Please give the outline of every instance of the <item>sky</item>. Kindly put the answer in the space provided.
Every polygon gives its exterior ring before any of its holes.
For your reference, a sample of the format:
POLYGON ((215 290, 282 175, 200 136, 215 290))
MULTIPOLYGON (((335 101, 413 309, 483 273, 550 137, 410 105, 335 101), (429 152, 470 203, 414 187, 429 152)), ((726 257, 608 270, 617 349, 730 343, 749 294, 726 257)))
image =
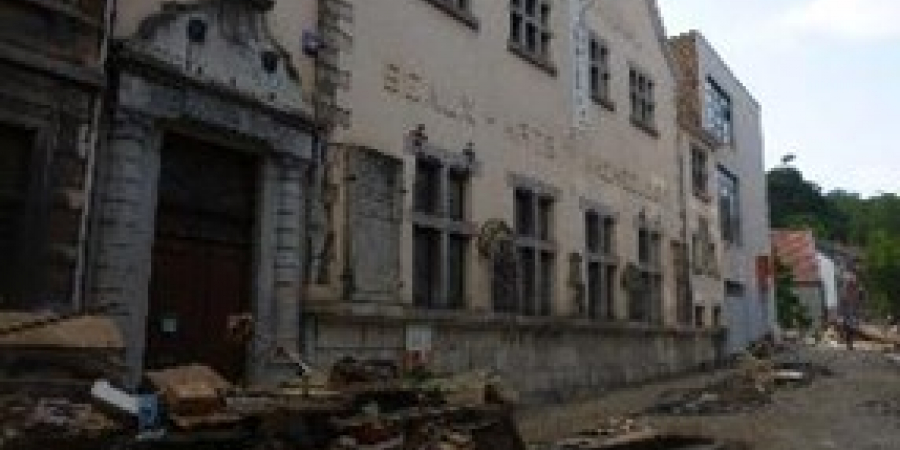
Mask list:
POLYGON ((794 165, 826 191, 839 188, 869 196, 881 193, 900 193, 900 152, 896 152, 900 130, 900 0, 658 0, 670 36, 695 28, 703 33, 761 104, 766 145, 766 167, 776 166, 785 154, 796 154, 794 165))

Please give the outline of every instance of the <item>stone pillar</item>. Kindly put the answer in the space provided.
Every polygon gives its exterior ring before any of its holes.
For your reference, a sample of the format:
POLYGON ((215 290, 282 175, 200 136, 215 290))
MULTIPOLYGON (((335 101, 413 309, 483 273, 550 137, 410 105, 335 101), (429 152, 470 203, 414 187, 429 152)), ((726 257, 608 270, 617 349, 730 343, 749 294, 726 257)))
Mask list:
POLYGON ((279 347, 294 352, 300 351, 300 306, 303 284, 305 245, 304 225, 305 221, 304 176, 306 165, 298 158, 281 155, 266 158, 263 170, 261 235, 259 256, 261 263, 257 274, 258 285, 255 315, 260 332, 255 345, 255 361, 251 361, 253 381, 263 381, 285 375, 295 375, 294 368, 276 351, 279 347))
POLYGON ((126 360, 130 382, 137 383, 142 370, 146 327, 156 204, 156 184, 159 173, 159 133, 150 119, 139 114, 119 109, 115 114, 107 148, 103 156, 96 200, 96 245, 93 266, 93 280, 88 301, 94 304, 118 304, 121 312, 118 321, 127 342, 126 360))

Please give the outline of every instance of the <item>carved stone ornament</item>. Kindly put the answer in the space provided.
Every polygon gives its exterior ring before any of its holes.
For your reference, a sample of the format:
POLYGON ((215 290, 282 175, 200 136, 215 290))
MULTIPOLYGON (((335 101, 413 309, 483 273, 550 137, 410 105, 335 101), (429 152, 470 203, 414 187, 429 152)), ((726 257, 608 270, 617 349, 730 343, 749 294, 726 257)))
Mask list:
POLYGON ((248 97, 266 105, 289 112, 294 111, 311 113, 311 108, 303 99, 300 79, 288 53, 276 42, 269 30, 266 16, 274 4, 274 0, 200 0, 193 2, 167 2, 161 11, 144 20, 136 35, 122 42, 126 57, 178 72, 186 78, 248 97))
POLYGON ((506 222, 500 219, 490 219, 483 224, 477 239, 477 244, 479 252, 483 257, 490 260, 493 302, 496 310, 504 312, 513 312, 517 309, 520 302, 520 275, 513 236, 513 231, 506 222))

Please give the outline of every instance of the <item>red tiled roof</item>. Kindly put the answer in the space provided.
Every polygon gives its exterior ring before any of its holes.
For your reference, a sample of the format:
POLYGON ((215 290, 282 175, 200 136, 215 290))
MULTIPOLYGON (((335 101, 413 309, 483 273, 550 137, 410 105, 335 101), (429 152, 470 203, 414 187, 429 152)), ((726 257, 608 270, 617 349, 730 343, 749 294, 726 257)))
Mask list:
POLYGON ((803 284, 820 283, 820 278, 815 239, 811 231, 805 230, 773 230, 772 240, 775 253, 779 260, 790 268, 793 274, 795 282, 803 284))

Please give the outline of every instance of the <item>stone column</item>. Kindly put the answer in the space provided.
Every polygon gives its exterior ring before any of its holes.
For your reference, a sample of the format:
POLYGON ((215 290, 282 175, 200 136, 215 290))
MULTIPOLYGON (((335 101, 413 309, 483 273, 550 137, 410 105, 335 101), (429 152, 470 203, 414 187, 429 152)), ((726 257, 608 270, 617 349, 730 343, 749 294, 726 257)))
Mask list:
POLYGON ((156 184, 159 173, 159 133, 152 120, 143 115, 119 109, 115 114, 106 152, 102 155, 101 168, 96 199, 96 245, 93 266, 93 280, 88 301, 94 304, 119 304, 118 321, 127 342, 126 361, 130 383, 137 383, 142 372, 148 309, 148 290, 150 278, 156 204, 156 184))
POLYGON ((300 352, 300 306, 303 284, 305 246, 305 225, 304 175, 306 166, 300 158, 284 155, 275 155, 265 162, 262 191, 264 197, 262 206, 260 264, 257 276, 259 281, 257 295, 256 313, 258 328, 261 332, 255 344, 254 381, 260 381, 294 374, 294 369, 276 350, 280 348, 294 352, 300 352))

